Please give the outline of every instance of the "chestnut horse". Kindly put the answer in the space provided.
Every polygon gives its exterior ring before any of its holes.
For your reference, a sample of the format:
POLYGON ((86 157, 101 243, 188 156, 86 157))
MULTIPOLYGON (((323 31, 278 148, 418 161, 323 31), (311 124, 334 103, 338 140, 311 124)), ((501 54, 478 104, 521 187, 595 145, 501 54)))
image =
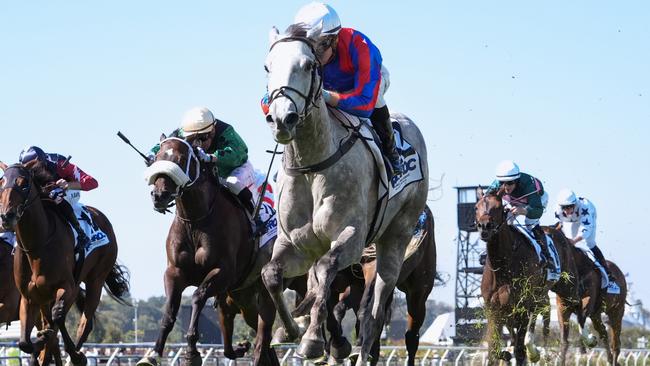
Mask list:
MULTIPOLYGON (((426 301, 433 287, 436 276, 436 249, 434 227, 434 218, 428 206, 424 210, 426 217, 422 231, 411 240, 420 242, 416 250, 404 261, 399 276, 396 287, 406 294, 407 312, 407 329, 405 335, 405 342, 408 355, 407 365, 414 365, 416 353, 419 345, 419 331, 426 316, 426 301)), ((371 289, 376 270, 376 257, 372 255, 364 255, 360 264, 353 265, 338 273, 332 285, 330 298, 328 302, 328 311, 327 328, 330 332, 329 349, 330 357, 334 360, 341 361, 350 354, 350 344, 342 332, 342 322, 347 310, 352 309, 357 314, 362 302, 367 300, 363 298, 365 288, 371 289)), ((378 334, 370 353, 372 365, 376 365, 379 359, 380 339, 378 334)), ((391 298, 386 305, 386 323, 390 323, 391 298)), ((359 325, 357 320, 356 329, 358 335, 359 325)))
MULTIPOLYGON (((20 311, 21 332, 19 346, 23 352, 32 354, 32 362, 37 363, 37 356, 50 340, 56 339, 56 332, 60 330, 66 351, 75 365, 86 364, 86 357, 79 351, 93 328, 94 316, 104 287, 110 295, 124 304, 124 297, 128 292, 128 281, 126 269, 116 264, 117 244, 111 224, 99 210, 89 207, 94 223, 109 237, 109 243, 93 250, 84 261, 77 280, 74 276, 75 259, 74 254, 75 241, 72 229, 55 204, 48 199, 40 198, 48 196, 42 187, 56 179, 39 161, 33 161, 25 165, 16 164, 8 167, 0 162, 5 173, 0 183, 0 217, 4 229, 16 231, 18 243, 14 257, 14 278, 21 294, 20 311), (82 312, 77 331, 77 342, 73 341, 65 325, 66 313, 75 302, 82 312), (30 335, 40 310, 43 327, 36 342, 32 343, 30 335), (85 283, 85 291, 80 290, 80 282, 85 283)), ((55 355, 58 350, 51 350, 55 355)))
MULTIPOLYGON (((512 338, 517 365, 525 364, 526 351, 531 362, 536 362, 539 358, 539 352, 534 343, 534 330, 536 317, 548 307, 548 292, 550 285, 545 279, 545 271, 538 259, 537 253, 527 238, 507 223, 508 218, 502 202, 502 191, 484 195, 480 188, 477 192, 478 201, 476 205, 476 220, 481 239, 487 243, 487 258, 482 277, 481 290, 487 317, 488 364, 492 365, 497 363, 499 359, 509 360, 511 356, 508 352, 500 350, 501 330, 505 325, 512 338)), ((570 252, 566 246, 557 246, 563 273, 562 279, 552 286, 554 291, 568 298, 572 296, 577 300, 577 289, 570 284, 575 281, 577 273, 570 260, 570 252)))
MULTIPOLYGON (((576 314, 581 332, 581 341, 583 346, 592 347, 596 346, 597 340, 588 330, 585 324, 587 318, 592 319, 592 324, 599 335, 607 350, 608 362, 613 365, 618 365, 617 359, 620 352, 620 336, 627 292, 627 286, 624 275, 617 265, 610 261, 606 264, 611 272, 615 277, 621 290, 619 294, 608 294, 606 289, 601 289, 601 273, 583 251, 574 247, 571 251, 579 273, 579 279, 575 286, 579 291, 579 301, 568 300, 561 296, 557 297, 558 317, 561 338, 560 357, 560 365, 566 364, 566 355, 568 348, 568 338, 570 326, 569 321, 571 314, 576 314), (602 318, 603 312, 608 316, 609 334, 604 324, 602 318)), ((569 246, 568 241, 562 232, 554 228, 545 228, 547 232, 557 231, 558 240, 564 240, 569 246)))
POLYGON ((189 286, 198 286, 192 297, 192 313, 187 338, 186 364, 201 365, 201 358, 196 346, 199 336, 197 329, 199 316, 208 298, 216 297, 215 303, 219 305, 225 355, 230 358, 241 357, 247 350, 247 346, 232 347, 232 330, 234 316, 240 308, 247 323, 257 331, 254 364, 275 365, 279 364, 274 350, 270 348, 271 332, 275 314, 275 307, 260 279, 261 266, 270 259, 272 245, 268 244, 257 251, 257 240, 253 237, 251 225, 241 204, 220 183, 213 170, 214 165, 200 163, 193 148, 187 141, 177 138, 166 138, 163 134, 158 154, 148 171, 149 183, 153 185, 152 196, 154 208, 162 213, 175 202, 176 211, 166 242, 167 268, 163 277, 167 299, 160 331, 153 352, 139 361, 137 365, 157 365, 163 353, 167 337, 175 323, 183 290, 189 286))

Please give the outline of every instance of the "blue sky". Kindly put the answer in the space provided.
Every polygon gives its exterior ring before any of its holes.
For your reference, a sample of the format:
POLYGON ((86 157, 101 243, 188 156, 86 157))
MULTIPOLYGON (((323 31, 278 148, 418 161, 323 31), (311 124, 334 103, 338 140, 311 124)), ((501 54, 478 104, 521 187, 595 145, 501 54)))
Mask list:
MULTIPOLYGON (((345 25, 361 30, 377 44, 391 73, 391 85, 386 97, 390 109, 406 113, 418 123, 427 141, 431 178, 443 177, 442 190, 433 194, 440 270, 455 273, 456 196, 452 186, 491 182, 495 165, 502 159, 515 159, 523 170, 541 178, 552 199, 564 185, 591 199, 598 208, 598 242, 606 257, 615 261, 629 274, 637 296, 650 304, 650 284, 643 280, 648 274, 647 210, 641 193, 650 179, 650 149, 646 140, 650 134, 650 40, 649 5, 645 2, 565 1, 529 2, 410 2, 332 1, 345 25)), ((0 142, 0 160, 14 162, 23 146, 33 144, 66 155, 101 182, 98 190, 83 194, 81 200, 104 211, 112 221, 118 236, 121 261, 132 270, 132 293, 139 298, 163 294, 162 275, 165 265, 164 243, 171 217, 154 213, 142 174, 144 165, 135 154, 114 135, 119 129, 143 149, 177 126, 184 111, 196 105, 209 106, 218 117, 233 124, 248 144, 252 163, 262 169, 269 161, 264 151, 274 145, 258 105, 265 88, 264 59, 268 47, 266 34, 273 24, 284 30, 303 1, 261 2, 120 2, 8 2, 0 6, 0 142)), ((445 288, 436 288, 430 297, 453 304, 454 280, 445 288)), ((542 221, 552 223, 551 208, 542 221)))

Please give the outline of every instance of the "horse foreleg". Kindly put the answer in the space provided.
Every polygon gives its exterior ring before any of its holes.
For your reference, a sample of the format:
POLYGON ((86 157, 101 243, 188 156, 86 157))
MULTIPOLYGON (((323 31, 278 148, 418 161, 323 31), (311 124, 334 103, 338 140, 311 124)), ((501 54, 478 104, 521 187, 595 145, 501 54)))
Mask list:
MULTIPOLYGON (((526 328, 519 326, 517 330, 517 343, 519 344, 523 343, 526 349, 529 361, 535 363, 539 361, 540 357, 540 352, 535 343, 535 325, 538 313, 539 312, 533 311, 527 314, 529 315, 521 322, 522 326, 527 320, 527 324, 526 328)), ((517 354, 517 362, 520 363, 519 358, 517 354)))
POLYGON ((306 273, 311 261, 303 257, 288 240, 283 237, 279 236, 274 245, 274 250, 272 259, 263 268, 261 274, 263 282, 273 301, 285 328, 279 328, 273 340, 279 343, 290 342, 294 342, 300 338, 301 333, 298 325, 292 317, 283 295, 284 288, 283 281, 284 276, 293 277, 306 273))
POLYGON ((198 327, 198 323, 201 312, 208 298, 216 295, 225 296, 226 277, 224 279, 226 272, 219 268, 215 268, 208 273, 202 282, 193 293, 192 298, 192 310, 188 330, 186 335, 187 347, 185 355, 185 359, 189 364, 193 366, 201 364, 200 354, 196 346, 199 339, 198 327))
MULTIPOLYGON (((384 324, 386 304, 394 289, 402 264, 406 245, 411 236, 401 234, 390 240, 384 243, 377 243, 376 275, 374 277, 374 294, 370 313, 366 310, 362 312, 363 316, 361 320, 361 335, 362 339, 361 352, 356 362, 357 366, 363 366, 366 362, 373 344, 376 340, 380 333, 384 324)), ((371 306, 368 302, 367 307, 371 306)))
POLYGON ((88 282, 86 285, 85 299, 77 330, 77 337, 76 350, 80 350, 87 339, 94 326, 94 316, 100 301, 102 289, 102 283, 97 281, 88 282))
POLYGON ((499 318, 498 310, 494 309, 490 309, 488 304, 486 304, 486 313, 487 321, 486 338, 488 346, 488 355, 487 366, 497 365, 502 357, 501 350, 501 330, 503 326, 499 318))
POLYGON ((65 320, 67 314, 74 302, 78 293, 75 289, 69 288, 61 288, 57 290, 55 303, 52 309, 52 320, 58 327, 60 331, 64 344, 65 351, 69 354, 72 364, 77 365, 85 365, 86 361, 86 357, 82 353, 77 351, 76 346, 66 327, 65 320))
POLYGON ((622 315, 623 308, 621 307, 617 309, 613 309, 613 311, 608 312, 609 326, 609 331, 611 359, 610 362, 613 365, 619 365, 618 360, 619 355, 621 346, 620 337, 621 333, 622 321, 623 313, 622 315))
POLYGON ((607 330, 602 320, 602 316, 600 312, 591 315, 592 324, 594 328, 599 335, 607 352, 608 360, 611 365, 615 365, 613 355, 611 349, 610 342, 607 330))
POLYGON ((342 327, 342 323, 347 307, 344 299, 350 295, 349 286, 342 294, 336 293, 331 293, 327 303, 328 311, 326 325, 327 323, 327 329, 330 333, 329 350, 330 357, 338 361, 345 359, 351 353, 351 346, 349 342, 343 334, 342 327))
MULTIPOLYGON (((416 355, 419 345, 419 331, 424 321, 426 314, 426 303, 427 297, 431 290, 431 286, 421 290, 410 289, 406 291, 407 313, 407 330, 405 334, 405 342, 408 354, 407 366, 414 366, 416 355)), ((419 281, 413 281, 416 283, 419 281)))
POLYGON ((20 335, 19 348, 22 352, 34 355, 39 353, 41 349, 35 349, 34 345, 31 341, 31 333, 34 326, 36 315, 38 311, 38 307, 29 303, 28 299, 21 297, 19 317, 20 319, 20 335))
MULTIPOLYGON (((558 297, 556 298, 558 317, 558 322, 560 333, 560 353, 559 358, 560 362, 560 366, 564 366, 566 363, 566 356, 568 349, 569 343, 568 339, 570 327, 571 305, 570 303, 565 303, 562 298, 558 297)), ((580 315, 578 318, 580 319, 580 315)))
POLYGON ((258 315, 256 340, 255 344, 254 361, 255 366, 263 365, 280 366, 279 361, 274 349, 270 347, 272 334, 272 328, 275 317, 275 307, 269 293, 266 290, 261 282, 257 287, 258 291, 258 296, 257 311, 258 315))
POLYGON ((228 303, 227 297, 223 296, 214 300, 218 302, 218 306, 219 326, 222 334, 223 346, 223 352, 225 357, 232 360, 243 356, 244 352, 237 352, 233 349, 232 342, 234 327, 234 319, 238 311, 237 307, 228 303))

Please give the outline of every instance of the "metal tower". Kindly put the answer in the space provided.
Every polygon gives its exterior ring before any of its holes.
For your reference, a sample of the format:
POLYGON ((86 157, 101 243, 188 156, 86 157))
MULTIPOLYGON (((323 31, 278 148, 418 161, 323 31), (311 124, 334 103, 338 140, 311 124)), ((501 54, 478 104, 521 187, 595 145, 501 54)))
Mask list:
POLYGON ((475 205, 477 201, 476 192, 477 186, 455 187, 457 191, 457 223, 458 227, 457 244, 457 261, 455 295, 456 343, 475 343, 480 341, 483 332, 480 324, 485 322, 481 315, 483 311, 480 301, 480 287, 483 268, 479 261, 480 253, 485 249, 485 244, 479 239, 475 223, 475 205))

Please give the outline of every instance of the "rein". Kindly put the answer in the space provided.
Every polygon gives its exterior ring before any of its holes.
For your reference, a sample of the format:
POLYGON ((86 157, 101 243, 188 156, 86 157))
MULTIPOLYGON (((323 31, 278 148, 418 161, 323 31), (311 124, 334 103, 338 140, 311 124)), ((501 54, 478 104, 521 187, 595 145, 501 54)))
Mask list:
POLYGON ((311 78, 309 92, 306 94, 299 90, 290 86, 282 86, 270 92, 269 95, 268 105, 272 104, 274 100, 280 97, 284 97, 290 100, 293 105, 298 109, 295 100, 285 91, 291 91, 297 94, 306 101, 302 113, 299 114, 299 120, 302 121, 308 116, 311 111, 310 107, 319 108, 316 102, 320 97, 322 93, 322 78, 318 78, 318 74, 321 74, 322 66, 319 61, 315 50, 310 40, 304 37, 285 37, 274 42, 269 49, 269 53, 278 43, 282 43, 296 41, 301 42, 307 45, 314 56, 315 66, 311 68, 311 78), (319 80, 316 86, 315 80, 319 80))

